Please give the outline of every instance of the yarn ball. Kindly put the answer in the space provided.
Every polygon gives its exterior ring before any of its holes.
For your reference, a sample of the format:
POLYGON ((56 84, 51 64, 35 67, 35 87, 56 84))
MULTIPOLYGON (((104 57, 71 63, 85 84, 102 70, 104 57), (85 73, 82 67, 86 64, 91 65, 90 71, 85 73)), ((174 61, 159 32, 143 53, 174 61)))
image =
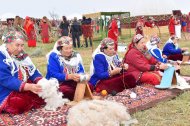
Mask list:
POLYGON ((108 94, 109 93, 105 90, 102 90, 101 93, 102 96, 107 96, 108 94))

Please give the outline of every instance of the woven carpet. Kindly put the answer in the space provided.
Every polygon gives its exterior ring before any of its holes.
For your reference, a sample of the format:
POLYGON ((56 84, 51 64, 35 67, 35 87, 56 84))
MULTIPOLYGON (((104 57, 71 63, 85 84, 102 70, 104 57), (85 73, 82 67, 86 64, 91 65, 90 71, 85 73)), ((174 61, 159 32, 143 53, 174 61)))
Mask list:
MULTIPOLYGON (((104 99, 105 99, 118 102, 123 104, 128 107, 129 111, 131 114, 138 111, 150 108, 157 104, 158 102, 171 99, 176 97, 181 91, 177 90, 159 90, 150 85, 142 85, 136 87, 132 89, 127 89, 119 93, 115 96, 107 95, 109 96, 104 97, 104 99), (135 92, 137 95, 137 97, 133 99, 129 97, 131 92, 135 92)), ((0 126, 15 126, 13 125, 20 126, 66 126, 67 123, 66 118, 70 107, 68 106, 63 106, 63 107, 59 109, 55 112, 49 111, 45 111, 43 108, 35 110, 32 110, 19 115, 13 115, 5 113, 1 114, 0 115, 0 126)))

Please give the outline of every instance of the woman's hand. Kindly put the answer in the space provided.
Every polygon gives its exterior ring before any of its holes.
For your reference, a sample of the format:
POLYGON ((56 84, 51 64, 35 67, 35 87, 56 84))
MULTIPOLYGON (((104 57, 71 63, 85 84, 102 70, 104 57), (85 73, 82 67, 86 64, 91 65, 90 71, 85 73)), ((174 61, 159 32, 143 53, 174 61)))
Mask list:
POLYGON ((163 63, 162 62, 159 66, 160 69, 163 70, 167 69, 168 67, 168 65, 163 63))
POLYGON ((167 58, 167 56, 165 55, 161 56, 164 58, 167 58))
POLYGON ((112 76, 118 74, 119 74, 122 69, 123 68, 116 67, 115 69, 110 71, 110 75, 112 76))
POLYGON ((176 70, 180 70, 181 67, 178 65, 174 65, 175 69, 176 70))
POLYGON ((32 84, 29 83, 26 83, 24 87, 24 91, 30 91, 36 94, 37 94, 42 91, 42 89, 40 85, 34 84, 30 83, 32 84))
POLYGON ((69 80, 73 80, 77 82, 81 81, 80 80, 80 75, 78 74, 69 74, 68 77, 69 80))
POLYGON ((188 49, 188 47, 184 47, 180 49, 183 51, 187 51, 188 49))
POLYGON ((123 69, 126 70, 129 68, 128 64, 124 63, 123 65, 123 69))

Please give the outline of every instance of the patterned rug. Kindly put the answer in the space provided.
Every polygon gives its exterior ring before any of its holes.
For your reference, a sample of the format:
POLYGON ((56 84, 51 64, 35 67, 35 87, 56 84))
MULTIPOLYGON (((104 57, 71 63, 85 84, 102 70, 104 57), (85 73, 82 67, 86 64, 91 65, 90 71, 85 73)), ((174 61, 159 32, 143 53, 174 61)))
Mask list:
POLYGON ((19 115, 3 114, 0 115, 0 126, 66 126, 66 118, 68 111, 70 107, 66 106, 61 107, 59 110, 55 112, 51 111, 45 111, 43 108, 35 110, 30 111, 19 115))
MULTIPOLYGON (((138 86, 132 89, 128 89, 123 91, 119 93, 115 96, 107 95, 109 96, 104 97, 104 99, 115 101, 121 103, 128 107, 129 111, 131 114, 138 111, 146 109, 152 107, 158 103, 158 102, 171 99, 171 98, 175 98, 180 92, 179 90, 159 90, 150 85, 141 85, 143 86, 138 86), (135 98, 130 98, 130 93, 134 91, 137 95, 137 97, 135 98)), ((70 107, 68 106, 64 106, 57 111, 56 112, 46 111, 42 108, 40 109, 34 110, 18 115, 5 114, 5 113, 0 115, 0 126, 15 126, 13 125, 22 126, 37 126, 41 125, 46 126, 66 126, 67 120, 66 122, 66 117, 68 113, 68 111, 70 107)))
POLYGON ((136 88, 130 89, 125 90, 119 93, 115 96, 109 96, 105 99, 111 100, 122 103, 127 107, 131 115, 132 114, 138 111, 147 109, 148 108, 155 106, 158 102, 171 99, 176 97, 181 91, 177 89, 167 90, 163 90, 155 89, 153 86, 149 85, 145 85, 141 86, 137 86, 136 88), (131 98, 130 96, 131 92, 134 92, 136 94, 136 98, 131 98))

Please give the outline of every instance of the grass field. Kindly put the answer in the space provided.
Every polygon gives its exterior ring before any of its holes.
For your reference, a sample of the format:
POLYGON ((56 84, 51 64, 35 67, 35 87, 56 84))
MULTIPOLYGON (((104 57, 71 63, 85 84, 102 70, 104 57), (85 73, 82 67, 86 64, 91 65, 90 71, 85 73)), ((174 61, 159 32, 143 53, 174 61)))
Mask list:
MULTIPOLYGON (((175 99, 166 102, 162 102, 160 103, 156 106, 150 109, 144 111, 138 112, 132 115, 135 118, 139 121, 139 125, 138 123, 137 126, 183 126, 189 126, 190 124, 190 92, 186 92, 181 95, 175 99)), ((47 44, 43 44, 39 42, 37 44, 38 47, 34 48, 31 48, 25 47, 26 52, 27 52, 31 55, 35 50, 39 50, 39 48, 42 52, 42 55, 41 55, 37 57, 32 57, 32 59, 34 63, 44 76, 46 73, 46 65, 47 63, 45 55, 53 48, 54 43, 47 44)), ((86 72, 89 72, 90 62, 91 62, 92 48, 79 48, 81 49, 76 49, 81 55, 83 59, 83 62, 86 72)), ((129 34, 128 35, 129 31, 125 31, 121 37, 121 41, 127 43, 125 44, 129 44, 131 40, 131 38, 129 34)), ((185 46, 190 48, 190 40, 185 40, 183 37, 180 41, 180 46, 183 47, 185 46)), ((182 68, 181 72, 184 74, 190 74, 190 71, 189 66, 182 66, 182 68)), ((162 34, 161 35, 161 40, 162 40, 164 44, 169 37, 168 33, 164 33, 162 34)), ((100 42, 100 40, 97 40, 93 42, 93 48, 95 49, 100 42)), ((119 56, 123 57, 124 53, 120 53, 119 56)), ((24 45, 27 46, 27 45, 28 44, 24 45)))

